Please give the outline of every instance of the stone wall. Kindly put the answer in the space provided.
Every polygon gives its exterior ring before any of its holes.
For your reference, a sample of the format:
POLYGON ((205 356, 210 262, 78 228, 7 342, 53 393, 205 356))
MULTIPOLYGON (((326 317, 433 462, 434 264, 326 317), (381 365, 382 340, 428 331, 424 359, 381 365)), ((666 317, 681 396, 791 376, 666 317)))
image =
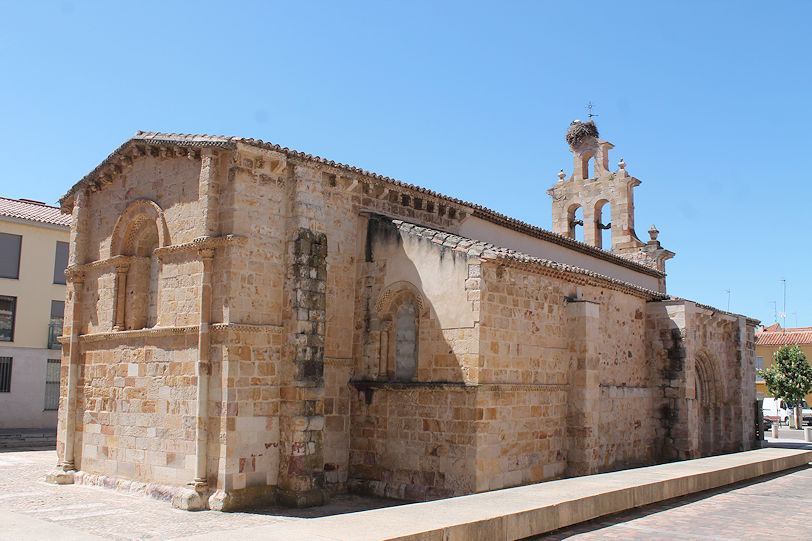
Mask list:
POLYGON ((683 459, 753 448, 755 436, 754 403, 755 395, 753 366, 754 322, 741 316, 720 311, 682 300, 649 303, 647 322, 647 350, 662 371, 664 386, 660 422, 663 439, 662 456, 671 459, 683 459))
POLYGON ((566 468, 567 454, 566 445, 567 385, 485 385, 479 387, 476 396, 475 424, 476 432, 476 492, 491 490, 562 477, 566 468))
POLYGON ((352 424, 350 446, 350 489, 377 495, 410 500, 428 500, 471 493, 475 491, 475 472, 478 448, 475 432, 475 416, 476 390, 462 385, 438 384, 380 383, 382 384, 357 385, 351 395, 352 424))
POLYGON ((307 506, 326 502, 327 491, 359 490, 406 499, 430 499, 747 447, 752 412, 744 389, 752 378, 752 324, 746 320, 684 302, 645 302, 659 295, 563 266, 467 248, 475 242, 450 235, 464 226, 465 206, 410 187, 278 150, 239 142, 215 149, 136 143, 120 159, 130 165, 114 169, 96 188, 76 192, 70 275, 64 332, 59 444, 62 470, 188 487, 176 506, 227 510, 267 501, 307 506), (709 412, 708 396, 725 407, 709 412), (710 432, 700 421, 706 413, 713 419, 710 432))
POLYGON ((132 166, 110 180, 102 190, 96 191, 88 198, 90 202, 85 219, 91 224, 82 243, 83 258, 78 263, 86 263, 111 257, 113 233, 117 221, 131 202, 142 198, 154 201, 165 210, 167 222, 172 224, 170 244, 182 244, 204 235, 199 218, 201 211, 198 195, 198 183, 201 163, 197 160, 178 157, 169 149, 141 156, 132 162, 132 166))
POLYGON ((478 481, 489 487, 536 481, 562 475, 567 467, 570 474, 604 471, 635 464, 651 463, 656 460, 660 378, 644 348, 645 298, 607 288, 574 284, 561 277, 507 265, 486 264, 482 268, 481 366, 479 372, 479 383, 527 384, 527 392, 499 396, 503 406, 514 411, 524 423, 519 429, 509 422, 491 431, 513 434, 534 430, 536 446, 520 458, 521 472, 506 477, 508 456, 495 458, 504 462, 494 475, 499 481, 478 481), (543 412, 555 412, 558 417, 538 418, 538 412, 530 414, 530 404, 539 406, 543 412), (586 312, 572 312, 571 308, 584 304, 592 307, 586 312), (505 403, 506 396, 513 396, 515 404, 505 403), (539 440, 550 448, 540 448, 539 440))
POLYGON ((85 472, 157 483, 184 484, 193 474, 195 393, 193 380, 196 334, 158 335, 99 341, 83 341, 83 362, 79 368, 77 401, 81 416, 77 419, 74 440, 77 461, 85 472))
POLYGON ((272 326, 224 325, 214 329, 212 344, 212 366, 209 397, 208 480, 210 488, 216 491, 210 507, 230 508, 235 505, 234 495, 246 490, 253 492, 253 497, 273 498, 273 493, 268 493, 268 488, 277 485, 280 457, 280 435, 279 418, 281 397, 279 384, 282 344, 284 335, 281 328, 272 326))

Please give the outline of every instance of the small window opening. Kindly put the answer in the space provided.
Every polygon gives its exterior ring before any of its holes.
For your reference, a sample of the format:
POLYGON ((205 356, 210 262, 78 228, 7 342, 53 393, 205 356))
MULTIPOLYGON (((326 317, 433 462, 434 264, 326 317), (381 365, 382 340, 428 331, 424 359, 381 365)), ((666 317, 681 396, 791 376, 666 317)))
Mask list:
POLYGON ((584 224, 583 215, 583 208, 579 206, 570 212, 569 237, 578 241, 583 242, 584 238, 583 228, 584 224))
POLYGON ((396 367, 395 378, 400 381, 408 381, 414 378, 416 371, 417 330, 416 319, 416 311, 414 305, 409 302, 400 306, 397 311, 396 330, 396 348, 395 353, 396 367))

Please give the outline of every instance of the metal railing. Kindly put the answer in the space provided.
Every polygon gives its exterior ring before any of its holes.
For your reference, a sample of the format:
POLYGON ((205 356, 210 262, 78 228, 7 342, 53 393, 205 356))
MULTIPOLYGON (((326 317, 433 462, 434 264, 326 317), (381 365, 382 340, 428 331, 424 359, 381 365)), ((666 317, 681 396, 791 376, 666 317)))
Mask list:
POLYGON ((63 326, 63 318, 52 318, 48 325, 48 349, 60 349, 61 345, 58 339, 62 334, 63 326))

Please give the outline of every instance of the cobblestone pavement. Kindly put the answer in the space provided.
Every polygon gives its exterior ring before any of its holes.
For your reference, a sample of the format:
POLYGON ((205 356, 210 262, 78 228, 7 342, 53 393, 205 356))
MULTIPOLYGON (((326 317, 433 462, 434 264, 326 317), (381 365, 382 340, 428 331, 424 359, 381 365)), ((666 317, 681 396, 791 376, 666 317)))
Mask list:
MULTIPOLYGON (((0 452, 0 508, 8 518, 8 512, 23 514, 31 518, 47 522, 43 527, 66 527, 83 538, 82 534, 116 540, 169 539, 203 533, 302 520, 308 518, 370 509, 402 503, 391 500, 367 498, 349 495, 336 496, 328 506, 307 509, 265 508, 252 512, 224 513, 214 511, 190 512, 175 509, 168 503, 137 495, 123 494, 110 489, 80 485, 56 486, 43 482, 45 474, 55 466, 57 459, 55 451, 0 452)), ((9 532, 0 519, 0 540, 20 540, 18 531, 9 532)), ((23 539, 47 538, 31 534, 23 539)))
POLYGON ((709 540, 718 541, 775 539, 798 540, 812 539, 812 466, 765 478, 672 500, 581 524, 531 539, 555 541, 563 540, 582 541, 605 540, 643 541, 664 540, 709 540))

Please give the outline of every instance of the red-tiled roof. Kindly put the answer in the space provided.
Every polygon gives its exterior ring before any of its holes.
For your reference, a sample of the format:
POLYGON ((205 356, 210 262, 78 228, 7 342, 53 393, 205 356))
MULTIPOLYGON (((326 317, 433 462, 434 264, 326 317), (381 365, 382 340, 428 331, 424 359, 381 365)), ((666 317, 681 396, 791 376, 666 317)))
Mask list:
POLYGON ((60 226, 68 228, 71 222, 71 215, 67 214, 62 214, 60 208, 48 205, 35 201, 22 199, 20 200, 5 198, 0 196, 0 216, 60 226))
POLYGON ((812 327, 806 327, 804 328, 797 328, 783 329, 783 331, 773 332, 762 332, 757 337, 757 345, 779 345, 812 344, 812 327))

